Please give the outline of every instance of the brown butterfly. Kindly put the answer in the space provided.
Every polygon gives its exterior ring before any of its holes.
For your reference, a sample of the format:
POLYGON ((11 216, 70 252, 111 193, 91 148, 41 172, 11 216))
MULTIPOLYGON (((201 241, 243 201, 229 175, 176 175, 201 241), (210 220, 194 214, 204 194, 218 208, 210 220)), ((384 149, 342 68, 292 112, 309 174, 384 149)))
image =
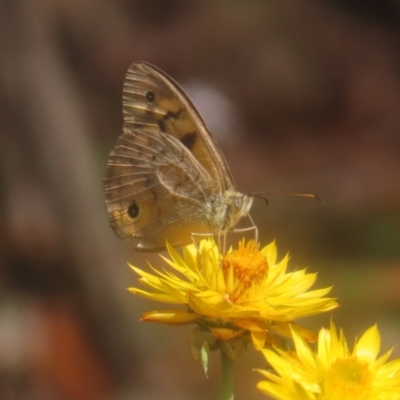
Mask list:
POLYGON ((129 67, 125 80, 123 91, 123 131, 110 155, 104 179, 106 202, 111 226, 119 237, 136 239, 135 249, 145 251, 158 251, 165 248, 166 239, 174 246, 184 245, 192 241, 194 235, 207 236, 222 234, 233 229, 240 219, 248 213, 253 201, 251 196, 237 192, 230 170, 218 146, 195 107, 183 90, 174 80, 157 68, 147 63, 135 62, 129 67))

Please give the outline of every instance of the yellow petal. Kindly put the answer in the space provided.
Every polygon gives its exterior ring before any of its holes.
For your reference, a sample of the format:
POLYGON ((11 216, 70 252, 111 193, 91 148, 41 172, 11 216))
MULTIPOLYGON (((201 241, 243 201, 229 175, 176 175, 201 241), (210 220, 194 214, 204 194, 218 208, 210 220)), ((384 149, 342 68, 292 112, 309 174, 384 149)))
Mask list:
POLYGON ((212 332, 217 338, 225 340, 229 340, 234 338, 242 334, 243 330, 240 329, 236 330, 227 328, 223 328, 209 327, 210 332, 212 332))
POLYGON ((380 348, 380 335, 376 325, 374 325, 367 330, 356 344, 354 351, 354 354, 358 357, 364 359, 369 362, 374 362, 379 352, 380 348))
POLYGON ((256 350, 260 350, 264 348, 267 335, 266 331, 257 331, 253 330, 251 331, 250 331, 253 344, 256 350))
POLYGON ((164 310, 162 311, 154 311, 148 312, 143 314, 141 318, 142 321, 151 322, 155 322, 174 325, 181 324, 185 324, 192 323, 200 317, 194 313, 190 313, 183 310, 164 310))
POLYGON ((166 293, 159 293, 149 292, 136 288, 129 288, 128 290, 132 293, 151 300, 162 301, 160 302, 177 304, 181 303, 177 300, 177 298, 166 293))
POLYGON ((262 249, 263 250, 259 251, 267 257, 267 261, 270 266, 276 264, 277 254, 277 247, 275 241, 273 241, 262 249))
POLYGON ((275 333, 288 337, 293 337, 293 332, 295 333, 309 343, 313 343, 317 341, 317 336, 314 332, 310 330, 300 326, 292 322, 277 322, 270 325, 270 330, 275 333))

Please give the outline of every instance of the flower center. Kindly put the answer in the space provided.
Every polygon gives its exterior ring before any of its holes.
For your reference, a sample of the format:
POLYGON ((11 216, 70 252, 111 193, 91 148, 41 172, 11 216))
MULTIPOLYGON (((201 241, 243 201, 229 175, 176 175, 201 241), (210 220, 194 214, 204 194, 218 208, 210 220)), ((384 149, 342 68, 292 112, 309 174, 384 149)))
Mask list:
POLYGON ((259 252, 259 245, 251 241, 246 244, 243 239, 239 244, 238 249, 226 254, 223 258, 221 264, 228 290, 230 299, 233 303, 240 297, 247 294, 249 288, 253 288, 264 279, 268 271, 268 264, 265 256, 259 252))
POLYGON ((339 359, 334 362, 330 368, 325 379, 325 384, 324 395, 321 396, 321 400, 349 400, 353 399, 366 400, 369 398, 372 379, 372 374, 367 363, 365 363, 356 358, 349 358, 345 359, 339 359))

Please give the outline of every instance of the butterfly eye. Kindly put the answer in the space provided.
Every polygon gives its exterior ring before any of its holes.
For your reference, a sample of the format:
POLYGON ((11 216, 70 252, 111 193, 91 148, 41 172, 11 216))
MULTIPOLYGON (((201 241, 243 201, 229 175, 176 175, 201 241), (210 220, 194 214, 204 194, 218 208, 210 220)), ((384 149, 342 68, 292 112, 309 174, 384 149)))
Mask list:
POLYGON ((128 208, 127 212, 130 218, 134 219, 138 217, 140 210, 140 208, 136 202, 133 202, 128 208))
POLYGON ((155 100, 155 95, 153 91, 147 91, 145 96, 147 101, 150 103, 153 103, 155 100))
POLYGON ((235 200, 235 205, 238 209, 241 208, 244 200, 244 197, 242 196, 238 197, 236 197, 235 200))

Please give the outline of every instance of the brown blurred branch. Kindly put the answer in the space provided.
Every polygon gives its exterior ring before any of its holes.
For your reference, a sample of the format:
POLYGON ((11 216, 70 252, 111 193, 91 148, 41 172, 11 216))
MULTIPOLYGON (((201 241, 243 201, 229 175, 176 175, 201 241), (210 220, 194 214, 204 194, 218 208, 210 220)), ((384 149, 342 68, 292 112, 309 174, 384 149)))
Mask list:
MULTIPOLYGON (((0 71, 7 101, 4 111, 7 116, 1 140, 2 168, 5 209, 2 213, 8 224, 8 231, 3 232, 10 246, 3 250, 9 263, 19 259, 23 274, 30 275, 29 268, 39 263, 47 267, 39 273, 40 279, 45 280, 50 276, 67 278, 52 279, 54 286, 50 290, 51 296, 43 294, 55 307, 58 302, 50 299, 61 294, 65 298, 81 329, 86 330, 87 346, 91 342, 97 343, 97 359, 107 359, 109 367, 109 381, 131 383, 133 370, 139 362, 132 338, 135 333, 113 291, 113 269, 119 260, 115 258, 116 250, 110 243, 102 195, 101 177, 96 168, 90 132, 74 79, 57 45, 57 14, 53 9, 54 3, 45 1, 32 2, 16 1, 12 2, 2 2, 0 6, 1 37, 11 39, 2 43, 3 62, 0 71)), ((55 346, 65 346, 61 335, 55 346)), ((98 382, 101 388, 104 382, 98 382)), ((36 293, 41 293, 38 287, 36 293)))

